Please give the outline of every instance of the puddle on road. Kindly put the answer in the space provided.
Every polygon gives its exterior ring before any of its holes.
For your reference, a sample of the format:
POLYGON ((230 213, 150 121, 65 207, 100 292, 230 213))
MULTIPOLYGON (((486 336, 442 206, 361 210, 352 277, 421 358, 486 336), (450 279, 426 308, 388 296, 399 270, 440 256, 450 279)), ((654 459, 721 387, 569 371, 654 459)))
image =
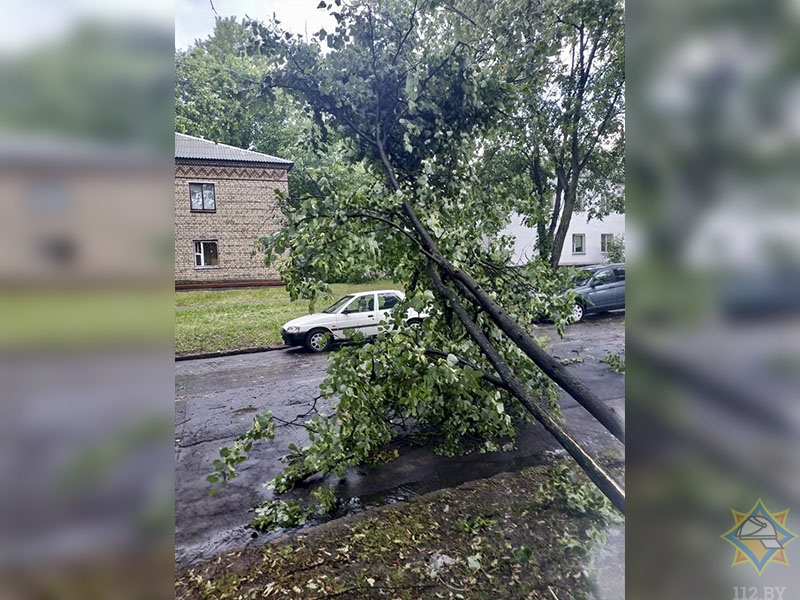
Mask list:
POLYGON ((259 547, 292 531, 298 531, 323 521, 318 521, 293 530, 278 530, 266 533, 261 533, 256 531, 248 525, 243 525, 215 533, 207 540, 196 544, 176 547, 175 556, 176 565, 191 565, 209 559, 222 553, 259 547))
POLYGON ((338 518, 359 513, 372 508, 404 502, 421 495, 409 487, 405 486, 400 486, 383 492, 359 497, 351 498, 344 502, 332 513, 331 518, 338 518))

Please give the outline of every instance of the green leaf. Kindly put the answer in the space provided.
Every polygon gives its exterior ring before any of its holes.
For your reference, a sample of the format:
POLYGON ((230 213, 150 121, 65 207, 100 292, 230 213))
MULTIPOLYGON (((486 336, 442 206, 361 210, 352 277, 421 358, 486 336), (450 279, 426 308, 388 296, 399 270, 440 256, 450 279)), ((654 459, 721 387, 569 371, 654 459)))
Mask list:
POLYGON ((472 571, 476 571, 481 568, 480 553, 473 555, 467 557, 467 564, 468 568, 472 571))

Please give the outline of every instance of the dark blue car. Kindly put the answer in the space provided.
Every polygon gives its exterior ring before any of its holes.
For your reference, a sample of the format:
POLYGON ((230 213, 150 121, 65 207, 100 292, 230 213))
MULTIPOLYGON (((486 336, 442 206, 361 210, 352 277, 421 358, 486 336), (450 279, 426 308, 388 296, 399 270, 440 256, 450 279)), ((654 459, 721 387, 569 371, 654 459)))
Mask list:
POLYGON ((596 313, 625 308, 625 263, 618 263, 581 267, 573 280, 573 289, 576 294, 576 300, 572 314, 572 322, 580 322, 586 314, 596 313))

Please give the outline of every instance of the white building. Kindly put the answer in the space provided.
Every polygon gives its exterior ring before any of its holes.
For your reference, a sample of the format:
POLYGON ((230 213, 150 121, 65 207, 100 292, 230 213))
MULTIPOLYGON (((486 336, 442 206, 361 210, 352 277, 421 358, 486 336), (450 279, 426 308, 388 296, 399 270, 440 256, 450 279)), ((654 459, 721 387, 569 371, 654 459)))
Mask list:
MULTIPOLYGON (((559 265, 586 265, 606 262, 605 253, 606 243, 616 236, 625 236, 625 218, 623 214, 612 213, 600 220, 596 218, 589 220, 587 211, 574 211, 563 247, 559 265)), ((500 233, 515 237, 514 250, 512 260, 512 264, 525 264, 536 256, 537 230, 523 226, 521 215, 512 214, 511 223, 500 233)))

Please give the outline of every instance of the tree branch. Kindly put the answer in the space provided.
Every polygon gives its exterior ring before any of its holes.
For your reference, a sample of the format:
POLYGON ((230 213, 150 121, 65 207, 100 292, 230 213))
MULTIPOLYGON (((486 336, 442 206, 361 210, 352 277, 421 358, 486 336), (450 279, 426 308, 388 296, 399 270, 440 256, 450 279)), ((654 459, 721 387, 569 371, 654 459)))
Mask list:
POLYGON ((590 142, 589 147, 580 163, 580 168, 583 169, 591 156, 593 152, 615 112, 617 107, 617 103, 621 95, 622 87, 620 86, 615 92, 613 99, 607 108, 606 112, 596 133, 590 142))
POLYGON ((399 56, 406 41, 416 26, 416 16, 418 9, 418 2, 415 0, 414 5, 409 20, 409 26, 399 41, 391 64, 396 64, 397 59, 399 56))
MULTIPOLYGON (((402 198, 403 210, 420 238, 421 244, 430 259, 440 266, 449 277, 455 280, 468 297, 481 307, 505 334, 548 376, 567 392, 617 438, 624 443, 625 434, 624 427, 618 417, 582 382, 573 375, 559 362, 541 348, 520 325, 513 320, 493 299, 481 290, 479 285, 468 275, 457 268, 444 258, 435 242, 417 216, 406 198, 402 198)), ((378 142, 378 147, 382 165, 393 189, 401 191, 382 144, 378 142)))
POLYGON ((539 407, 505 362, 484 333, 479 330, 454 292, 444 285, 433 264, 429 262, 429 271, 434 287, 448 300, 472 338, 507 385, 510 392, 522 405, 532 415, 551 433, 584 470, 589 477, 608 498, 621 513, 625 514, 625 491, 565 429, 549 414, 539 407))

